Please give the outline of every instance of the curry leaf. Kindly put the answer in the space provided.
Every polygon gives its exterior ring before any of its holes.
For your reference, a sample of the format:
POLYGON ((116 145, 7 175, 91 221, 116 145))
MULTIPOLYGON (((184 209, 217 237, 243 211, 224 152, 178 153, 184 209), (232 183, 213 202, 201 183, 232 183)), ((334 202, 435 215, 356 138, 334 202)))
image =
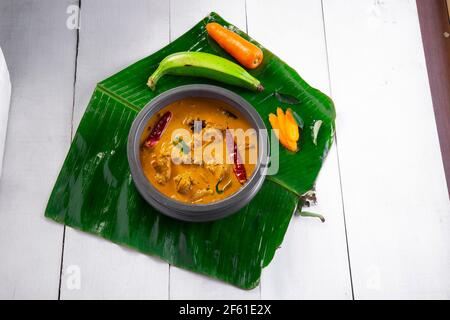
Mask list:
POLYGON ((282 93, 277 91, 274 94, 278 101, 281 103, 293 105, 299 104, 301 102, 297 98, 291 95, 282 93))
POLYGON ((304 128, 304 122, 303 120, 298 113, 291 109, 289 109, 292 113, 294 117, 295 121, 296 120, 297 124, 301 130, 302 129, 304 128))

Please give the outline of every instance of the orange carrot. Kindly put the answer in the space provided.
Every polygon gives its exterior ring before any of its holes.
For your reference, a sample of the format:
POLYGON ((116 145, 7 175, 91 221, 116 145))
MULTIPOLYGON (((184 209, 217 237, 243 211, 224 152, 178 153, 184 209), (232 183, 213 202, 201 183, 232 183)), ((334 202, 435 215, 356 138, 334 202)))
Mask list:
POLYGON ((209 35, 227 52, 237 60, 240 64, 249 69, 253 69, 259 66, 263 60, 263 53, 261 49, 255 45, 244 39, 237 34, 232 31, 225 28, 216 22, 206 24, 206 29, 209 35))
POLYGON ((269 117, 269 121, 272 127, 272 128, 276 130, 275 133, 278 139, 284 147, 293 152, 298 152, 297 141, 291 140, 287 135, 286 137, 286 133, 283 129, 282 122, 285 120, 282 120, 274 114, 270 112, 269 117))
POLYGON ((279 107, 277 107, 276 113, 277 111, 277 116, 279 123, 280 130, 285 134, 286 138, 289 137, 286 134, 286 125, 285 116, 283 110, 279 107))
POLYGON ((286 130, 288 133, 289 139, 296 141, 299 139, 299 134, 298 125, 294 117, 293 116, 292 112, 289 108, 286 112, 285 117, 286 125, 286 130))

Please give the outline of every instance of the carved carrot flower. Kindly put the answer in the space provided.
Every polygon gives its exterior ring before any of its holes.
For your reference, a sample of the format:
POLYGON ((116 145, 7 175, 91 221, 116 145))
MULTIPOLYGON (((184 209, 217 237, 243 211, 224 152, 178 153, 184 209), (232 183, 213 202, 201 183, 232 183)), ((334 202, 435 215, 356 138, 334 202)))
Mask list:
POLYGON ((297 143, 299 138, 299 130, 298 125, 293 115, 291 110, 289 108, 285 114, 279 106, 277 109, 277 115, 270 113, 269 116, 269 121, 273 129, 277 130, 276 133, 278 139, 283 146, 287 149, 293 152, 299 151, 297 143))

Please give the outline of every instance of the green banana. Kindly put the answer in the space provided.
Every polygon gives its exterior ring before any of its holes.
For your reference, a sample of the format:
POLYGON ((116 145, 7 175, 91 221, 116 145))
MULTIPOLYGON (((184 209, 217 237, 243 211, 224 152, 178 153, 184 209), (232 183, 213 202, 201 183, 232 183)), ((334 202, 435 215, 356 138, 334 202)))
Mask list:
POLYGON ((262 91, 264 89, 260 82, 240 66, 226 59, 212 54, 200 52, 178 52, 168 56, 161 61, 156 71, 149 77, 147 84, 154 91, 156 84, 161 77, 166 74, 188 76, 202 77, 220 81, 232 85, 243 87, 251 90, 262 91))

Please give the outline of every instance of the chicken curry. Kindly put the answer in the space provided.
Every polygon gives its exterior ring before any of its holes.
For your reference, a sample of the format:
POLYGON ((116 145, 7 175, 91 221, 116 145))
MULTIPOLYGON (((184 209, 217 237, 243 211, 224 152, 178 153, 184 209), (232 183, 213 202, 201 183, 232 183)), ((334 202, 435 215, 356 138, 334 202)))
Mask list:
POLYGON ((257 163, 257 133, 247 120, 234 108, 222 101, 208 98, 187 98, 175 102, 161 109, 149 122, 141 137, 140 159, 144 174, 153 186, 164 195, 175 200, 187 203, 204 204, 222 200, 237 192, 248 180, 254 172, 257 163))

